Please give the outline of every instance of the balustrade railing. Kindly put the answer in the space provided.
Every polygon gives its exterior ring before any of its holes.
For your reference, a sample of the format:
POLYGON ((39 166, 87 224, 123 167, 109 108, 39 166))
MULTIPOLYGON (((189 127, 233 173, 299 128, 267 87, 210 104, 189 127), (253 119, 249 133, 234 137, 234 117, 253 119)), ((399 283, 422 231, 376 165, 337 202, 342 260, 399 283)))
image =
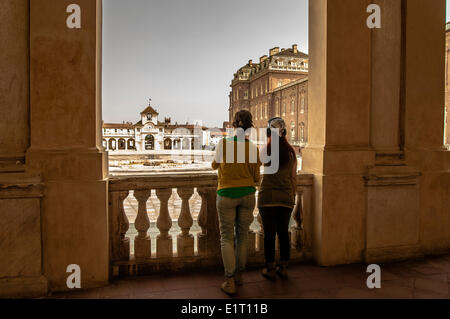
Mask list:
MULTIPOLYGON (((200 267, 220 264, 220 237, 216 206, 216 198, 217 176, 213 173, 191 173, 175 175, 164 174, 141 176, 129 176, 110 178, 109 183, 109 215, 110 237, 110 256, 113 275, 125 275, 146 274, 169 269, 176 270, 192 267, 200 267), (149 234, 151 223, 148 214, 147 202, 153 190, 159 203, 159 209, 156 220, 156 226, 158 233, 155 244, 149 234), (127 237, 130 225, 124 206, 124 201, 132 193, 138 204, 137 214, 134 224, 137 234, 132 238, 127 237), (201 230, 196 235, 196 241, 191 230, 194 220, 189 201, 196 192, 201 201, 196 222, 201 230), (174 194, 175 189, 181 200, 181 207, 171 214, 177 215, 179 219, 172 219, 169 209, 169 201, 174 194), (170 234, 173 230, 173 222, 178 224, 180 232, 174 237, 170 234)), ((311 209, 311 197, 312 175, 308 174, 299 174, 297 178, 297 194, 296 205, 293 211, 293 225, 290 231, 293 261, 308 259, 311 255, 311 232, 312 228, 311 209)), ((259 264, 263 262, 263 244, 264 236, 262 222, 258 213, 256 221, 259 231, 249 230, 249 264, 259 264)))

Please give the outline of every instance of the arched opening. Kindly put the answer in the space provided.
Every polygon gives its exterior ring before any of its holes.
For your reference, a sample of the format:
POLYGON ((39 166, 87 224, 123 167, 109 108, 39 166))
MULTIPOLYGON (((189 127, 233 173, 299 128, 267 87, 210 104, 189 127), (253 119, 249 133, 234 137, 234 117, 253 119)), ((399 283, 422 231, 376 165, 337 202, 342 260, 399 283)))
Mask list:
POLYGON ((114 139, 110 139, 108 145, 109 143, 109 150, 114 150, 112 151, 116 150, 116 140, 114 139))
POLYGON ((164 141, 164 149, 167 150, 171 150, 172 148, 172 140, 170 138, 166 138, 164 141))
POLYGON ((155 140, 153 135, 147 135, 145 138, 145 149, 148 150, 154 150, 154 144, 155 140))
POLYGON ((118 142, 118 149, 121 150, 125 150, 126 148, 126 141, 123 139, 119 139, 118 142))
POLYGON ((103 148, 107 149, 108 144, 106 139, 102 139, 102 144, 103 148))
POLYGON ((183 150, 189 150, 190 148, 191 143, 190 142, 188 138, 184 138, 183 141, 183 150))
POLYGON ((176 150, 180 150, 181 148, 181 140, 179 139, 175 139, 173 143, 173 149, 176 150))
POLYGON ((127 149, 130 150, 134 150, 135 148, 135 140, 133 139, 128 139, 127 144, 127 149))
POLYGON ((295 131, 295 122, 291 122, 290 134, 290 138, 292 142, 295 141, 296 136, 295 131))

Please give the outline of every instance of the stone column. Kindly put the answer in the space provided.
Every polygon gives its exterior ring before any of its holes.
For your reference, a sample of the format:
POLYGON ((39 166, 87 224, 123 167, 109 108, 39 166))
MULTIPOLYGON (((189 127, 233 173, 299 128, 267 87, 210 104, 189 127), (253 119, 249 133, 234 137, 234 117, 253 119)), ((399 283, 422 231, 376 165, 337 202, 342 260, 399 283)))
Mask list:
POLYGON ((5 172, 24 172, 25 153, 29 145, 29 52, 29 0, 3 0, 0 5, 0 116, 0 173, 5 172))
POLYGON ((409 165, 416 167, 421 171, 420 184, 420 207, 419 211, 420 231, 420 243, 424 253, 429 254, 448 252, 450 248, 450 154, 444 146, 445 82, 445 16, 446 0, 429 1, 423 0, 407 1, 405 30, 406 34, 405 43, 405 59, 404 143, 405 157, 409 165))
POLYGON ((309 142, 304 152, 304 170, 314 173, 313 226, 313 249, 315 259, 323 265, 402 258, 407 258, 429 252, 445 251, 450 246, 450 217, 447 209, 450 161, 447 153, 443 150, 444 96, 444 21, 445 1, 438 0, 431 3, 425 0, 403 1, 376 1, 382 8, 382 29, 369 29, 366 25, 368 0, 349 1, 345 6, 338 0, 319 0, 310 3, 310 50, 309 103, 314 106, 309 109, 309 121, 316 124, 308 127, 309 142))
POLYGON ((401 77, 402 31, 402 0, 377 0, 373 2, 379 5, 382 9, 382 27, 379 29, 372 29, 371 33, 372 41, 372 83, 371 92, 370 133, 370 141, 372 146, 376 152, 378 162, 387 162, 398 161, 400 149, 400 131, 399 127, 400 115, 401 77))
POLYGON ((70 29, 66 26, 68 1, 34 0, 30 2, 30 61, 31 145, 27 153, 27 165, 29 169, 40 173, 46 184, 46 192, 42 207, 44 272, 54 290, 67 290, 67 265, 78 264, 82 271, 82 287, 86 288, 104 285, 108 280, 109 265, 108 242, 108 197, 107 186, 108 167, 106 153, 102 151, 101 98, 101 0, 79 0, 75 2, 81 7, 81 29, 70 29))
POLYGON ((348 1, 344 4, 338 0, 314 0, 309 3, 309 52, 310 56, 308 104, 313 107, 309 108, 308 121, 315 125, 308 125, 308 143, 303 152, 303 170, 314 174, 313 191, 314 197, 313 208, 314 228, 313 247, 315 260, 321 265, 360 262, 365 246, 365 190, 363 180, 366 167, 373 164, 375 155, 370 145, 371 64, 371 30, 367 28, 366 22, 368 15, 366 11, 370 2, 363 0, 348 1))

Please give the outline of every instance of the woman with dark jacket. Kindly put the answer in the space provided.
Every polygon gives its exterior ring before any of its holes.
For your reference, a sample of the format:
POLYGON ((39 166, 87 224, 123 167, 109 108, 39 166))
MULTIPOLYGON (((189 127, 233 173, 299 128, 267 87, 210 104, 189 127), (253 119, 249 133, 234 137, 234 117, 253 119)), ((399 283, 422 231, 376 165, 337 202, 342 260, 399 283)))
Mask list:
POLYGON ((258 201, 257 205, 259 209, 263 224, 264 232, 264 252, 266 265, 262 272, 263 276, 271 280, 276 280, 276 274, 283 278, 287 278, 287 268, 290 255, 290 242, 288 230, 291 216, 295 201, 296 188, 297 158, 294 150, 288 142, 286 138, 286 126, 284 120, 280 118, 274 118, 269 121, 268 140, 265 153, 272 157, 272 161, 278 159, 279 167, 275 173, 266 173, 266 168, 274 163, 266 163, 258 196, 258 201), (278 235, 280 248, 280 260, 277 266, 275 263, 275 245, 276 235, 278 235), (278 151, 272 148, 272 144, 276 144, 273 139, 278 139, 278 151))

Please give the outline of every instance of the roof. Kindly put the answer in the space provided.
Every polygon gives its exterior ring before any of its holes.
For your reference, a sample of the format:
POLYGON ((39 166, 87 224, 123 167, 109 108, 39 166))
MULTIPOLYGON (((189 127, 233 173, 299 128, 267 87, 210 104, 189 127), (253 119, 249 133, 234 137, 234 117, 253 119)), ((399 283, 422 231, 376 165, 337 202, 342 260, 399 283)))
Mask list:
POLYGON ((310 57, 306 54, 302 52, 297 50, 297 53, 294 53, 294 51, 292 48, 288 48, 288 49, 283 50, 273 56, 293 56, 303 58, 308 58, 310 57))
POLYGON ((140 114, 148 113, 153 114, 157 114, 157 115, 159 114, 153 107, 149 105, 146 109, 141 112, 140 114))

